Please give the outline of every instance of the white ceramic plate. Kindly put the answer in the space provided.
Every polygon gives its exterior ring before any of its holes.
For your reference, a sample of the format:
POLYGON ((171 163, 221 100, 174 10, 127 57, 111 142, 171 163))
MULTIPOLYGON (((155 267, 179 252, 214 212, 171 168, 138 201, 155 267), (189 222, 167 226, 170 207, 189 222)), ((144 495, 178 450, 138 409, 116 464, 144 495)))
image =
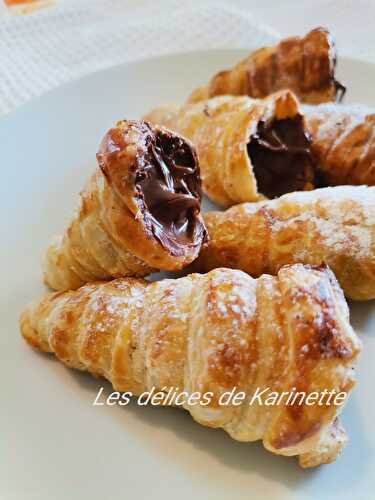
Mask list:
MULTIPOLYGON (((337 463, 312 470, 299 469, 295 460, 274 456, 264 450, 260 444, 241 444, 230 439, 223 431, 204 428, 195 423, 185 412, 154 407, 142 408, 134 404, 124 407, 93 407, 92 403, 101 385, 109 394, 110 386, 103 381, 69 370, 51 356, 38 354, 25 345, 19 334, 18 316, 25 304, 45 292, 41 282, 41 257, 50 238, 63 229, 70 216, 84 181, 95 164, 95 155, 101 135, 120 118, 139 117, 154 106, 171 101, 183 101, 193 88, 205 82, 212 73, 237 61, 246 54, 242 51, 215 51, 172 56, 126 65, 95 74, 54 91, 0 121, 1 169, 1 296, 0 375, 1 385, 0 438, 0 499, 37 500, 125 498, 134 499, 262 499, 373 499, 375 494, 375 436, 373 431, 375 408, 373 385, 375 350, 375 303, 351 304, 352 322, 365 344, 358 372, 358 384, 343 414, 343 421, 352 440, 337 463)), ((359 102, 375 106, 375 66, 343 59, 339 73, 348 85, 347 102, 359 102)))

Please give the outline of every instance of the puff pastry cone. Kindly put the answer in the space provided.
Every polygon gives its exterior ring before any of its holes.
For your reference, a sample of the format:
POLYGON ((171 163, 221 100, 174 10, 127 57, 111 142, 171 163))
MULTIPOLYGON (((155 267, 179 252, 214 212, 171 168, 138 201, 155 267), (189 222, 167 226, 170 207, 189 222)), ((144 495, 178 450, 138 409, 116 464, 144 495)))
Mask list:
POLYGON ((293 190, 309 190, 314 188, 316 174, 315 161, 310 150, 310 138, 305 128, 304 118, 297 100, 292 92, 285 90, 274 94, 265 99, 256 100, 245 96, 222 96, 192 104, 188 104, 179 109, 172 106, 159 107, 144 117, 148 121, 166 126, 192 140, 197 150, 201 171, 203 189, 211 200, 225 207, 238 203, 276 197, 293 190))
POLYGON ((256 98, 263 98, 276 91, 283 89, 291 89, 302 102, 314 104, 333 101, 345 93, 345 87, 335 79, 336 51, 332 36, 326 29, 319 27, 309 32, 303 37, 292 37, 284 39, 277 45, 260 49, 252 53, 245 59, 229 70, 221 71, 213 77, 206 86, 196 89, 189 98, 189 102, 195 102, 220 95, 245 95, 256 98))
POLYGON ((207 234, 200 213, 201 189, 199 167, 195 150, 187 140, 161 127, 153 127, 146 123, 126 120, 120 122, 105 135, 97 155, 98 166, 81 194, 79 208, 63 236, 48 247, 44 267, 46 284, 56 290, 75 289, 89 281, 124 276, 144 276, 156 269, 179 270, 194 260, 207 234))
POLYGON ((331 103, 317 106, 304 106, 304 112, 306 120, 306 125, 312 139, 312 149, 318 163, 323 183, 330 185, 352 184, 356 185, 360 184, 375 185, 375 112, 364 107, 344 106, 331 103))
MULTIPOLYGON (((76 291, 49 294, 37 304, 29 306, 22 315, 20 322, 22 334, 29 344, 39 350, 53 353, 67 366, 107 378, 118 392, 130 391, 136 396, 154 387, 167 393, 172 388, 177 391, 213 393, 207 406, 184 403, 184 407, 198 423, 209 427, 222 428, 233 438, 240 441, 262 440, 265 447, 275 454, 290 456, 298 455, 302 467, 310 467, 335 460, 348 438, 336 418, 342 406, 325 404, 307 405, 285 404, 265 406, 261 401, 250 405, 247 399, 240 405, 219 405, 219 396, 234 388, 252 397, 256 388, 270 388, 274 391, 324 391, 349 392, 354 383, 353 367, 361 346, 350 325, 347 303, 330 269, 296 265, 284 267, 275 277, 264 275, 256 280, 239 270, 217 269, 205 275, 193 274, 182 278, 151 283, 141 279, 127 278, 88 284, 76 291)), ((174 404, 173 398, 167 402, 164 398, 163 404, 174 404)))
POLYGON ((209 241, 193 265, 193 269, 203 272, 222 266, 240 269, 255 277, 265 273, 276 274, 283 265, 298 263, 316 265, 327 264, 334 272, 347 297, 358 300, 375 299, 375 187, 359 186, 339 186, 319 189, 309 192, 296 192, 287 194, 275 200, 237 205, 223 212, 207 212, 204 217, 209 236, 209 241))

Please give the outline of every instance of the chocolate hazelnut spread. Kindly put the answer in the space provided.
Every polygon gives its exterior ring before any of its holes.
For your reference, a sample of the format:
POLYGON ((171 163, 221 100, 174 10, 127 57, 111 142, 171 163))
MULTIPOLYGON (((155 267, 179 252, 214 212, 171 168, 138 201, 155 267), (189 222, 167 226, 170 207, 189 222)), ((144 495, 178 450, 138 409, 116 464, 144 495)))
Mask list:
POLYGON ((259 122, 256 133, 251 136, 247 147, 249 156, 253 166, 254 174, 256 178, 259 192, 271 199, 292 191, 314 189, 316 180, 315 169, 315 163, 310 148, 311 141, 309 135, 304 131, 302 115, 297 115, 296 117, 279 120, 275 119, 268 124, 263 121, 259 122))
MULTIPOLYGON (((201 190, 201 182, 198 159, 194 149, 184 138, 167 130, 153 127, 146 122, 125 120, 117 123, 116 127, 109 130, 102 142, 97 155, 98 164, 105 177, 126 205, 129 195, 135 200, 137 207, 135 216, 145 228, 150 236, 154 236, 163 247, 173 256, 183 256, 192 249, 199 247, 207 238, 207 232, 200 216, 201 190), (142 214, 140 218, 138 211, 142 214)), ((132 213, 135 207, 131 207, 132 213)))
POLYGON ((148 135, 147 153, 137 157, 137 166, 135 180, 136 191, 140 201, 142 202, 145 219, 149 224, 154 235, 164 248, 168 249, 173 255, 179 255, 183 253, 183 247, 200 244, 206 236, 205 228, 199 218, 201 197, 201 182, 197 157, 192 148, 183 138, 166 131, 158 130, 148 135))

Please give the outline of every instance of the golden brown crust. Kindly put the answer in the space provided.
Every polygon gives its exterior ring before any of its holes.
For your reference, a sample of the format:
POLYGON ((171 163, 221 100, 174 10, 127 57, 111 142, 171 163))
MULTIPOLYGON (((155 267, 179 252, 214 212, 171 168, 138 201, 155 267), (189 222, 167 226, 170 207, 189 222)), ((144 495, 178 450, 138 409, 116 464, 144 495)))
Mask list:
MULTIPOLYGON (((192 231, 191 241, 185 241, 176 248, 163 244, 153 228, 153 223, 149 214, 144 208, 144 202, 136 182, 138 165, 146 162, 150 141, 158 134, 166 134, 175 141, 180 141, 184 149, 189 153, 197 169, 198 165, 194 150, 190 143, 175 134, 158 127, 153 128, 141 122, 122 121, 117 124, 116 128, 110 130, 103 140, 98 156, 99 165, 81 194, 79 209, 63 236, 48 248, 45 261, 45 282, 51 287, 58 290, 75 289, 84 283, 99 279, 124 276, 144 276, 156 269, 175 270, 183 268, 197 256, 201 244, 205 237, 205 231, 199 211, 193 213, 194 227, 192 231)), ((199 183, 199 169, 193 174, 199 183)), ((199 207, 200 193, 195 201, 199 207)))
POLYGON ((375 298, 375 188, 362 186, 342 186, 315 190, 310 192, 290 193, 276 200, 234 206, 225 212, 210 212, 205 214, 205 221, 209 235, 209 242, 202 250, 198 259, 193 265, 194 269, 204 272, 222 266, 240 269, 255 277, 265 273, 276 274, 283 265, 298 263, 318 265, 325 264, 330 266, 347 296, 359 300, 367 300, 375 298))
POLYGON ((331 104, 316 106, 305 106, 304 111, 306 119, 306 125, 312 137, 312 147, 318 161, 319 168, 322 174, 323 182, 328 185, 341 185, 345 184, 358 185, 362 184, 375 185, 375 113, 371 110, 364 108, 331 104))
POLYGON ((242 441, 263 440, 264 446, 274 453, 288 456, 300 455, 301 466, 313 466, 335 460, 345 442, 342 434, 333 432, 339 407, 332 405, 268 405, 248 402, 258 388, 281 392, 298 388, 307 392, 328 390, 349 391, 353 385, 353 366, 360 350, 360 343, 350 326, 347 305, 334 277, 328 269, 297 265, 284 267, 276 277, 265 275, 256 280, 237 270, 217 269, 206 275, 195 274, 182 278, 151 283, 138 279, 119 279, 111 282, 86 285, 77 291, 48 295, 41 302, 26 309, 21 318, 21 332, 32 347, 52 352, 68 366, 106 377, 118 391, 131 391, 137 395, 153 387, 168 392, 169 388, 204 393, 212 390, 213 396, 207 406, 183 404, 194 419, 205 426, 223 428, 235 439, 242 441), (219 396, 235 387, 235 392, 244 391, 249 398, 240 405, 219 405, 219 396))
MULTIPOLYGON (((300 130, 304 131, 304 121, 296 98, 290 91, 281 91, 262 100, 255 100, 244 96, 240 97, 221 96, 194 104, 188 104, 179 109, 174 106, 168 106, 155 109, 144 118, 148 121, 160 124, 178 132, 192 141, 197 150, 201 171, 203 189, 209 198, 220 205, 227 207, 237 203, 249 201, 255 201, 265 198, 264 194, 258 191, 259 178, 254 162, 250 159, 251 149, 249 145, 251 138, 257 136, 259 124, 269 125, 286 120, 301 120, 300 130)), ((312 182, 314 174, 313 168, 307 167, 312 171, 310 177, 306 176, 306 181, 298 188, 309 190, 315 186, 312 182)), ((306 143, 309 144, 309 140, 306 136, 306 143)))
POLYGON ((316 28, 308 33, 303 37, 292 37, 284 39, 276 46, 262 48, 252 53, 245 59, 229 70, 221 71, 213 77, 208 85, 194 91, 189 100, 191 102, 196 102, 220 95, 246 95, 256 98, 263 98, 274 92, 284 89, 289 89, 295 93, 302 102, 316 104, 335 100, 338 90, 344 87, 335 80, 336 51, 333 39, 329 32, 323 28, 316 28))

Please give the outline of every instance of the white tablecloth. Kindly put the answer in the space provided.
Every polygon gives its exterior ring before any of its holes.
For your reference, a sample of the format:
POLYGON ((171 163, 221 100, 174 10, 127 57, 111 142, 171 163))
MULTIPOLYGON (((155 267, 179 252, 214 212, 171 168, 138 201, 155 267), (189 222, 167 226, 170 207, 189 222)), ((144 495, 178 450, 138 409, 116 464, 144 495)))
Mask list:
POLYGON ((318 25, 328 26, 335 35, 340 53, 375 61, 375 2, 371 0, 311 0, 307 2, 300 0, 242 0, 222 1, 202 0, 185 2, 181 0, 56 0, 53 6, 27 15, 11 17, 4 6, 0 12, 0 114, 8 112, 25 102, 60 84, 94 71, 124 62, 166 53, 210 48, 251 47, 272 43, 281 36, 304 33, 318 25))

